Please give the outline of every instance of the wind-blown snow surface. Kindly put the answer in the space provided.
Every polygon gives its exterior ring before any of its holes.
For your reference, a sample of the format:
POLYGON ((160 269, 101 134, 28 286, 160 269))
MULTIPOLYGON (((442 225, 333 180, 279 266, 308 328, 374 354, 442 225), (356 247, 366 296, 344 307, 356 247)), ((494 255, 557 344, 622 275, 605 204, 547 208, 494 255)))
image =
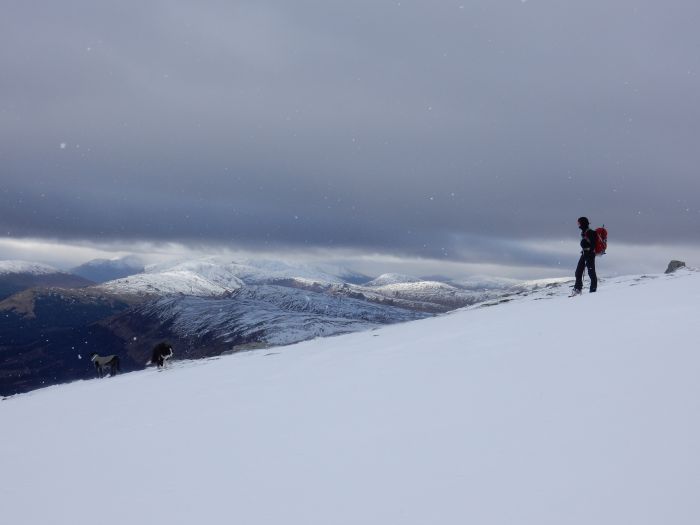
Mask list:
POLYGON ((668 276, 606 280, 597 294, 568 299, 564 286, 487 308, 476 307, 433 318, 330 339, 319 339, 272 351, 249 352, 200 362, 181 362, 162 373, 152 370, 44 389, 0 402, 0 463, 4 473, 0 501, 3 522, 17 524, 141 523, 352 524, 700 524, 700 351, 697 334, 700 273, 685 272, 668 276))

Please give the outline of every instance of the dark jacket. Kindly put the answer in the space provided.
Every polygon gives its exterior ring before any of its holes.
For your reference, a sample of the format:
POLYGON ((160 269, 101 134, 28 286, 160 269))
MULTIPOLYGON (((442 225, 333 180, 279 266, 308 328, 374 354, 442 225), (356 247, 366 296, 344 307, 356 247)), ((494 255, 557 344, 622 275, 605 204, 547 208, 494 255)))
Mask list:
POLYGON ((590 254, 595 255, 595 247, 596 243, 597 235, 595 231, 588 228, 583 230, 581 234, 582 239, 581 240, 580 245, 582 249, 582 254, 590 254))

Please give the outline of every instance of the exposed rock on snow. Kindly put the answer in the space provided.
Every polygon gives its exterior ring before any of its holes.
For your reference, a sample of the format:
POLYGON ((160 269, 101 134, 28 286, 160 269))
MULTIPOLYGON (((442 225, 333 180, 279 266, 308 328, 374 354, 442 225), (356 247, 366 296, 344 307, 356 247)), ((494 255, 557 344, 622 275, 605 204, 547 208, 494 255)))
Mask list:
POLYGON ((682 268, 686 267, 686 263, 682 261, 675 260, 671 260, 673 261, 670 261, 667 268, 665 272, 665 274, 669 274, 674 272, 681 268, 682 268))

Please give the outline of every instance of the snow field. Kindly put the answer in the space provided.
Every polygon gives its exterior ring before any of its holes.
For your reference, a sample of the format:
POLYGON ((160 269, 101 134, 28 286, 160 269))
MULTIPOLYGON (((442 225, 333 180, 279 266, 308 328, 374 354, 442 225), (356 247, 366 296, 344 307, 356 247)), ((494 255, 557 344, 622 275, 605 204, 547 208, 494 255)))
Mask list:
POLYGON ((195 362, 177 362, 167 371, 148 370, 107 379, 57 386, 0 401, 0 464, 4 468, 0 505, 5 523, 144 523, 453 524, 697 524, 700 520, 700 360, 695 319, 700 298, 700 273, 685 272, 651 279, 625 278, 605 281, 597 294, 568 299, 564 288, 487 308, 471 308, 438 317, 349 335, 195 362), (117 499, 113 506, 100 500, 105 493, 117 499))

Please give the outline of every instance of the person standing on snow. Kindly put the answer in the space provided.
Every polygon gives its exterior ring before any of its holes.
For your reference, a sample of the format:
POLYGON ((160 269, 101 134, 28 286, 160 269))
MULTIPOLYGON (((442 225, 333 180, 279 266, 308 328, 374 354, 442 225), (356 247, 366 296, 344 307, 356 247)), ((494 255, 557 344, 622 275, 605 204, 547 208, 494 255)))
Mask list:
POLYGON ((575 273, 576 279, 572 295, 578 295, 582 293, 584 268, 588 268, 588 274, 590 278, 590 292, 596 292, 597 288, 597 277, 595 267, 595 259, 596 233, 589 228, 589 219, 581 216, 578 220, 578 226, 581 231, 581 240, 580 245, 582 249, 580 258, 575 273))

